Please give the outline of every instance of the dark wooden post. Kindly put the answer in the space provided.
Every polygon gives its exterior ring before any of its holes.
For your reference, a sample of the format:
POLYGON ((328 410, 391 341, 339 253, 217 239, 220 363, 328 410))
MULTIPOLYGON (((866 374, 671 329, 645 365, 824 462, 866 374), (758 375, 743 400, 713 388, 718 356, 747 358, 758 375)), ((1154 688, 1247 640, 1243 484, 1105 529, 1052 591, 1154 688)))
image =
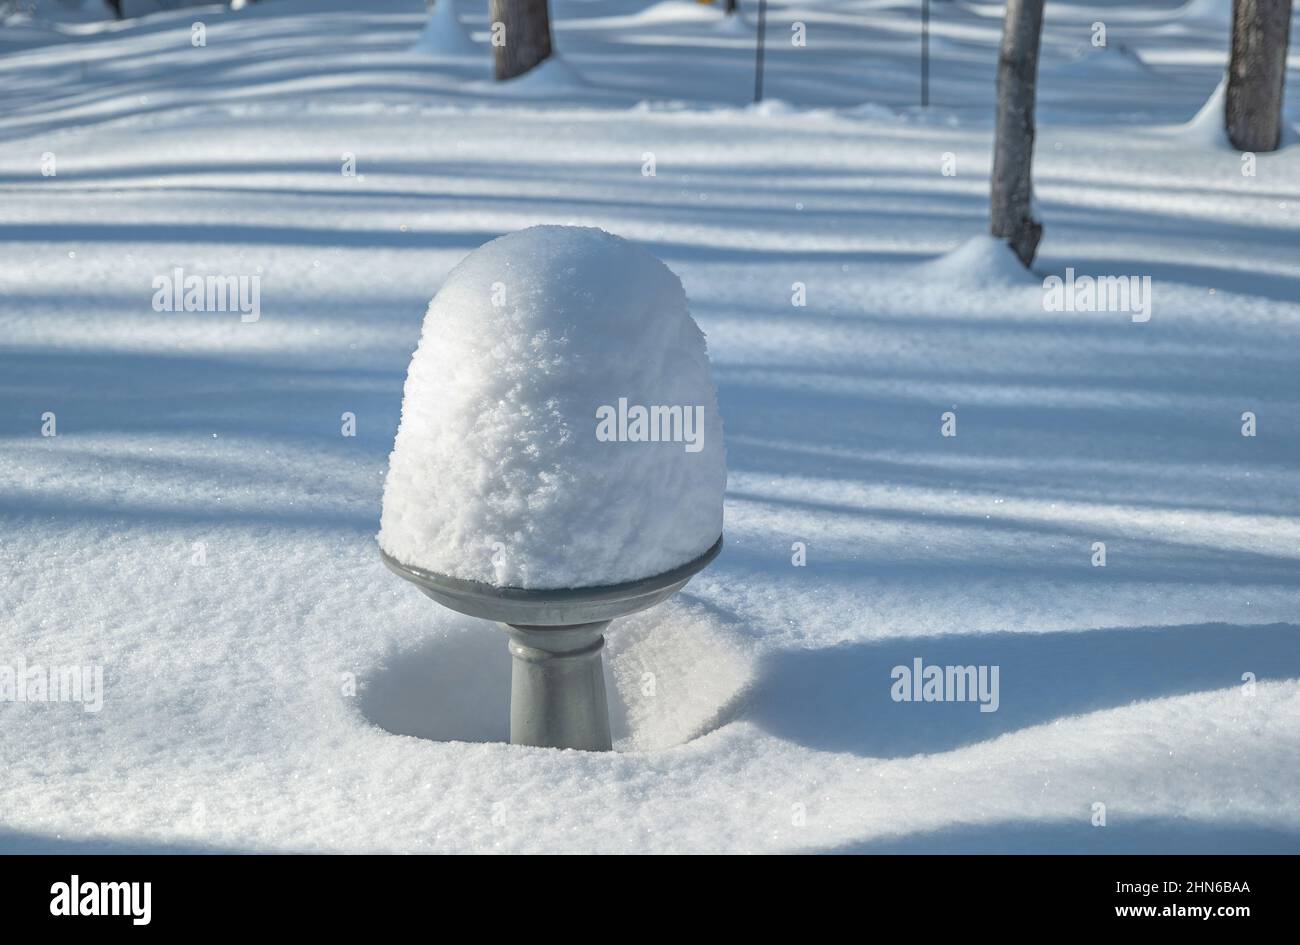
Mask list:
POLYGON ((1031 265, 1042 236, 1042 225, 1032 217, 1033 196, 1031 171, 1035 133, 1035 108, 1037 72, 1043 15, 1044 0, 1007 0, 998 71, 995 154, 991 188, 990 229, 993 236, 1006 241, 1027 268, 1031 265))
POLYGON ((1225 122, 1227 134, 1233 146, 1242 151, 1263 152, 1276 150, 1280 145, 1282 125, 1282 108, 1292 7, 1292 0, 1235 0, 1225 106, 1225 122))
POLYGON ((552 45, 548 0, 490 0, 491 34, 493 38, 494 73, 496 80, 506 80, 522 75, 537 66, 552 54, 552 45), (496 38, 499 22, 504 28, 504 43, 498 44, 496 38))

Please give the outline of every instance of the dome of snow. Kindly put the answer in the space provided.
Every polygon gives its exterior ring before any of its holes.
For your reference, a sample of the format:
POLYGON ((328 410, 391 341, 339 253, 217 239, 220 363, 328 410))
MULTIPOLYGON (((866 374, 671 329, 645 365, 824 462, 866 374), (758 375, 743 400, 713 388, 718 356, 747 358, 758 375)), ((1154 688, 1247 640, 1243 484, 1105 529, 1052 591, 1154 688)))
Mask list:
POLYGON ((379 543, 383 550, 402 563, 449 576, 503 586, 533 588, 588 587, 651 577, 686 563, 707 551, 721 534, 726 468, 721 426, 703 333, 690 315, 681 281, 657 258, 628 241, 593 227, 537 226, 498 238, 477 249, 453 269, 430 304, 406 380, 401 419, 385 486, 379 543))

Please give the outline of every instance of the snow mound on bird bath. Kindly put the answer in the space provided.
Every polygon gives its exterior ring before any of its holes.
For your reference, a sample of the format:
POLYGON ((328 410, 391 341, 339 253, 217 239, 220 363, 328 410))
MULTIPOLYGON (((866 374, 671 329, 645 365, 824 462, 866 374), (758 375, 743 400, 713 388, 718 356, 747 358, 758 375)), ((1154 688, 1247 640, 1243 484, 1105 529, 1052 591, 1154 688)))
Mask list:
POLYGON ((454 268, 429 306, 405 386, 401 419, 385 486, 379 543, 397 561, 441 574, 495 585, 538 589, 597 586, 654 576, 686 563, 708 550, 721 533, 726 470, 721 427, 703 334, 690 315, 681 282, 661 261, 635 245, 600 229, 540 225, 487 242, 454 268))

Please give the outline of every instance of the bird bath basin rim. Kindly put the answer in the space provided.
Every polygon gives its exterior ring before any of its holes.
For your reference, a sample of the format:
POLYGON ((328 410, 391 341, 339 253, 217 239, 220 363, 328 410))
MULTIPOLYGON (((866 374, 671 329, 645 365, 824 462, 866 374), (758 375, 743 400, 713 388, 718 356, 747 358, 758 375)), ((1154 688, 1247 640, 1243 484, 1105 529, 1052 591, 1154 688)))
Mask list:
POLYGON ((381 559, 390 570, 419 587, 422 592, 445 607, 467 615, 517 626, 545 628, 609 621, 656 605, 674 594, 719 554, 723 546, 723 536, 719 535, 713 545, 701 555, 675 568, 654 576, 615 584, 574 588, 534 589, 495 586, 484 582, 455 578, 402 563, 381 549, 381 559))

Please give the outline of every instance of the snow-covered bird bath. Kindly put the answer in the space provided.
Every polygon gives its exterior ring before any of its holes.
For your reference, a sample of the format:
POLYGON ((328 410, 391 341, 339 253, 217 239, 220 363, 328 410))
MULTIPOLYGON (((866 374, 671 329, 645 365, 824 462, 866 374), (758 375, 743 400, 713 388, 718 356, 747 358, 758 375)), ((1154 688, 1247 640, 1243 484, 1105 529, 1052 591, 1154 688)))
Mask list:
POLYGON ((722 502, 726 479, 722 432, 703 334, 690 316, 681 282, 661 261, 627 241, 594 228, 538 226, 494 240, 474 251, 452 271, 430 305, 404 389, 402 416, 385 486, 379 543, 387 566, 448 608, 506 625, 512 659, 511 742, 606 751, 611 742, 601 658, 604 631, 612 620, 664 601, 714 558, 722 546, 722 502))

